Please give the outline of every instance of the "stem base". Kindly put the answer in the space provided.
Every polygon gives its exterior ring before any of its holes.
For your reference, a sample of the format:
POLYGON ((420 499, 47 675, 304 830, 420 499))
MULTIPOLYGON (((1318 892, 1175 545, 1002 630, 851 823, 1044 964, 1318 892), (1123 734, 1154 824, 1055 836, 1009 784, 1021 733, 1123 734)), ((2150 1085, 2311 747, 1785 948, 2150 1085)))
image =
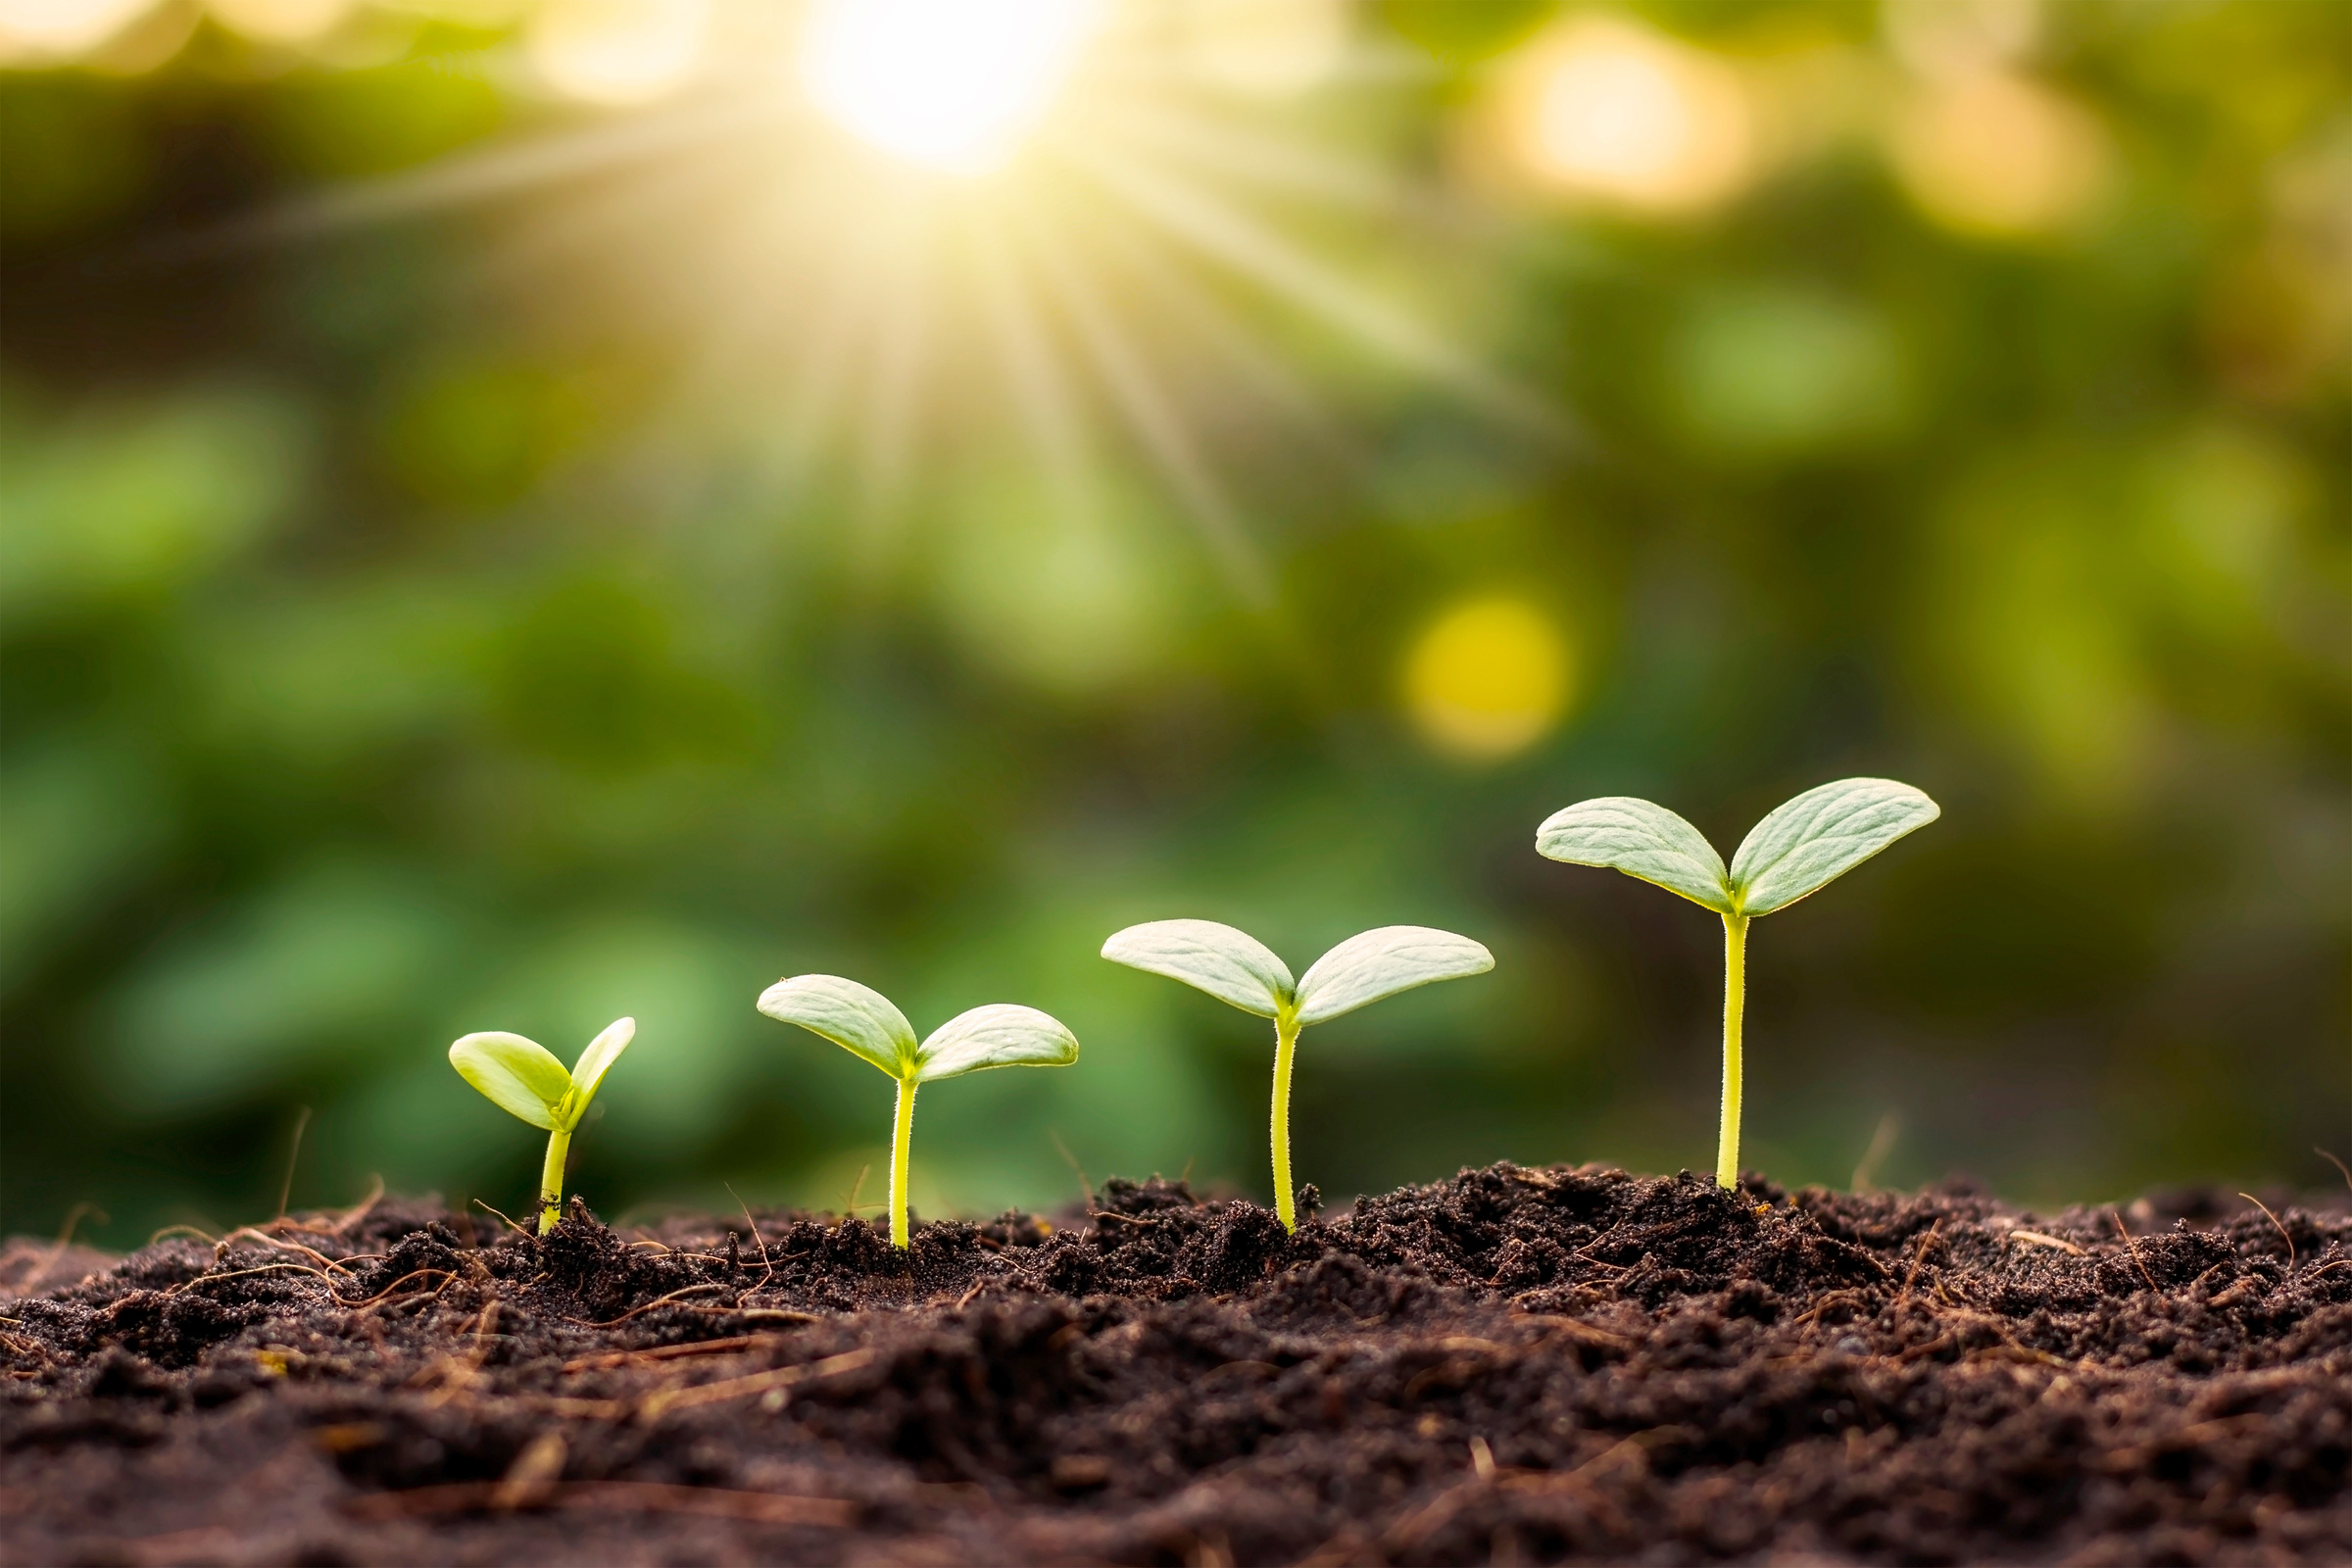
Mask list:
POLYGON ((1744 998, 1744 946, 1749 915, 1728 914, 1723 916, 1725 931, 1725 991, 1723 1028, 1724 1070, 1716 1177, 1720 1188, 1733 1189, 1738 1185, 1742 1087, 1742 1032, 1744 998))
POLYGON ((1289 1115, 1290 1090, 1296 1043, 1300 1025, 1286 1012, 1277 1016, 1277 1044, 1270 1121, 1275 1210, 1287 1233, 1296 1231, 1296 1209, 1290 1159, 1289 1115))
POLYGON ((909 1225, 907 1211, 907 1184, 912 1116, 917 1084, 908 1078, 898 1081, 898 1093, 889 1192, 891 1238, 894 1247, 904 1251, 909 1245, 909 1225))

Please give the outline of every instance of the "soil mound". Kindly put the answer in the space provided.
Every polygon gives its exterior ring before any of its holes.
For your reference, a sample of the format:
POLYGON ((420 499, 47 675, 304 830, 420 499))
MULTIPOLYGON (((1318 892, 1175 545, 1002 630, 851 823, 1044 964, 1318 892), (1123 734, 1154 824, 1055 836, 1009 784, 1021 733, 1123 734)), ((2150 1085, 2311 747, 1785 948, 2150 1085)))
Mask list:
POLYGON ((429 1205, 388 1203, 153 1246, 70 1285, 30 1249, 6 1259, 0 1453, 8 1560, 28 1563, 1419 1563, 1644 1560, 2259 1562, 2352 1559, 2352 1215, 2221 1206, 2198 1195, 2036 1219, 1964 1188, 1866 1196, 1503 1164, 1357 1203, 1288 1234, 1257 1205, 1198 1200, 1182 1184, 1112 1182, 1094 1213, 922 1225, 902 1256, 868 1224, 787 1212, 614 1232, 578 1203, 548 1238, 505 1233, 429 1205))

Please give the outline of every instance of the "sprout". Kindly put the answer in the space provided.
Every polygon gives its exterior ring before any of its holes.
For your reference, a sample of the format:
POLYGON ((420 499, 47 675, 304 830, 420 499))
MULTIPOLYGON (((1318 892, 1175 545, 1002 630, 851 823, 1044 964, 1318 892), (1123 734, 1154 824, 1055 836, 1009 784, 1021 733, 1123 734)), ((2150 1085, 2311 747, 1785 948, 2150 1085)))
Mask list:
POLYGON ((550 1131, 541 1183, 539 1234, 551 1232, 559 1222, 564 1165, 570 1137, 585 1114, 604 1075, 634 1038, 635 1020, 625 1017, 612 1023, 592 1041, 569 1073, 544 1047, 517 1035, 500 1032, 471 1033, 456 1041, 448 1051, 453 1067, 470 1084, 499 1106, 531 1125, 550 1131))
POLYGON ((1788 801, 1761 820, 1742 841, 1727 873, 1720 856, 1695 827, 1675 813, 1645 800, 1614 796, 1585 801, 1557 812, 1540 825, 1538 852, 1558 861, 1610 867, 1667 889, 1721 914, 1726 934, 1723 1088, 1716 1179, 1727 1190, 1737 1183, 1741 1097, 1741 1029, 1744 995, 1744 950, 1747 921, 1799 901, 1940 814, 1937 805, 1916 788, 1889 779, 1856 778, 1825 784, 1788 801))
POLYGON ((1104 945, 1102 956, 1139 969, 1178 979, 1243 1010, 1275 1020, 1276 1048, 1270 1127, 1276 1210, 1287 1231, 1297 1229, 1289 1145, 1289 1098, 1295 1044, 1302 1027, 1332 1019, 1389 996, 1429 983, 1482 973, 1494 967, 1488 949, 1466 938, 1426 927, 1394 925, 1361 933, 1329 950, 1297 983, 1279 956, 1241 930, 1211 921, 1180 919, 1140 924, 1115 933, 1104 945))
POLYGON ((918 1044, 906 1016, 881 994, 848 979, 827 975, 807 975, 779 980, 760 996, 757 1008, 767 1016, 811 1030, 867 1061, 894 1079, 898 1090, 889 1195, 892 1243, 902 1250, 908 1246, 907 1170, 914 1098, 919 1084, 986 1068, 1009 1066, 1067 1066, 1077 1059, 1080 1045, 1066 1027, 1043 1011, 1013 1004, 987 1004, 956 1016, 918 1044))

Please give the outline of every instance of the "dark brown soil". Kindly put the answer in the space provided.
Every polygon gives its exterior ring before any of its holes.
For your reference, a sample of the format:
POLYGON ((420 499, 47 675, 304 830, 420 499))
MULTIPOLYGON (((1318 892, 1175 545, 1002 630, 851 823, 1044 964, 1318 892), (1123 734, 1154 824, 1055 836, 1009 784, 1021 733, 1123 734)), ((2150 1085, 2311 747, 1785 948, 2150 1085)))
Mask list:
POLYGON ((2162 1563, 2352 1560, 2352 1215, 2175 1200, 2035 1219, 1963 1188, 1872 1197, 1504 1165, 1359 1203, 1288 1237, 1261 1207, 1197 1201, 1181 1185, 1113 1183, 1095 1216, 923 1225, 903 1259, 867 1224, 774 1213, 738 1237, 707 1221, 616 1234, 580 1207, 544 1241, 411 1204, 280 1221, 220 1240, 168 1239, 71 1285, 32 1250, 0 1260, 10 1379, 0 1410, 0 1484, 10 1563, 1430 1563, 1585 1560, 2162 1563))

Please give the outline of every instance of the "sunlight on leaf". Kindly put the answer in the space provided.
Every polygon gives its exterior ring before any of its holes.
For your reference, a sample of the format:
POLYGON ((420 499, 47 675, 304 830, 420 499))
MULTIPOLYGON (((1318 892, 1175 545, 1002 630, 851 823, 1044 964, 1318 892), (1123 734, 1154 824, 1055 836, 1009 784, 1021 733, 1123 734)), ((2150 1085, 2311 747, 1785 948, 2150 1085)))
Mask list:
POLYGON ((1540 826, 1537 839, 1538 852, 1554 860, 1611 868, 1665 888, 1717 912, 1733 912, 1728 879, 1720 856, 1697 829, 1678 814, 1647 801, 1627 797, 1604 797, 1582 802, 1556 812, 1540 826))
POLYGON ((1427 927, 1400 925, 1365 931, 1337 945, 1311 965, 1298 987, 1298 1013, 1301 1025, 1323 1022, 1393 995, 1438 981, 1480 974, 1494 968, 1494 957, 1485 946, 1464 937, 1427 927))
POLYGON ((920 1047, 918 1080, 928 1082, 990 1067, 1069 1065, 1077 1059, 1080 1045, 1068 1029, 1054 1017, 1035 1008, 1000 1003, 971 1009, 947 1022, 929 1036, 920 1047))
POLYGON ((1111 936, 1101 951, 1103 957, 1149 972, 1178 979, 1250 1013, 1272 1018, 1294 995, 1294 983, 1287 965, 1261 943, 1233 927, 1205 920, 1175 919, 1131 926, 1111 936))
POLYGON ((495 1031, 468 1034, 453 1044, 449 1053, 452 1064, 465 1080, 505 1110, 534 1126, 553 1132, 559 1127, 558 1113, 572 1086, 571 1077, 555 1056, 538 1044, 518 1035, 495 1031))
POLYGON ((917 1041, 910 1024, 894 1004, 872 989, 834 975, 806 975, 785 979, 769 987, 759 999, 758 1009, 766 1016, 807 1028, 865 1059, 894 1078, 909 1077, 917 1059, 917 1041))
POLYGON ((1752 916, 1772 912, 1803 898, 1877 854, 1901 837, 1936 820, 1940 813, 1936 804, 1917 788, 1887 779, 1856 778, 1829 783, 1801 794, 1775 809, 1753 828, 1738 850, 1730 875, 1742 912, 1752 916))

